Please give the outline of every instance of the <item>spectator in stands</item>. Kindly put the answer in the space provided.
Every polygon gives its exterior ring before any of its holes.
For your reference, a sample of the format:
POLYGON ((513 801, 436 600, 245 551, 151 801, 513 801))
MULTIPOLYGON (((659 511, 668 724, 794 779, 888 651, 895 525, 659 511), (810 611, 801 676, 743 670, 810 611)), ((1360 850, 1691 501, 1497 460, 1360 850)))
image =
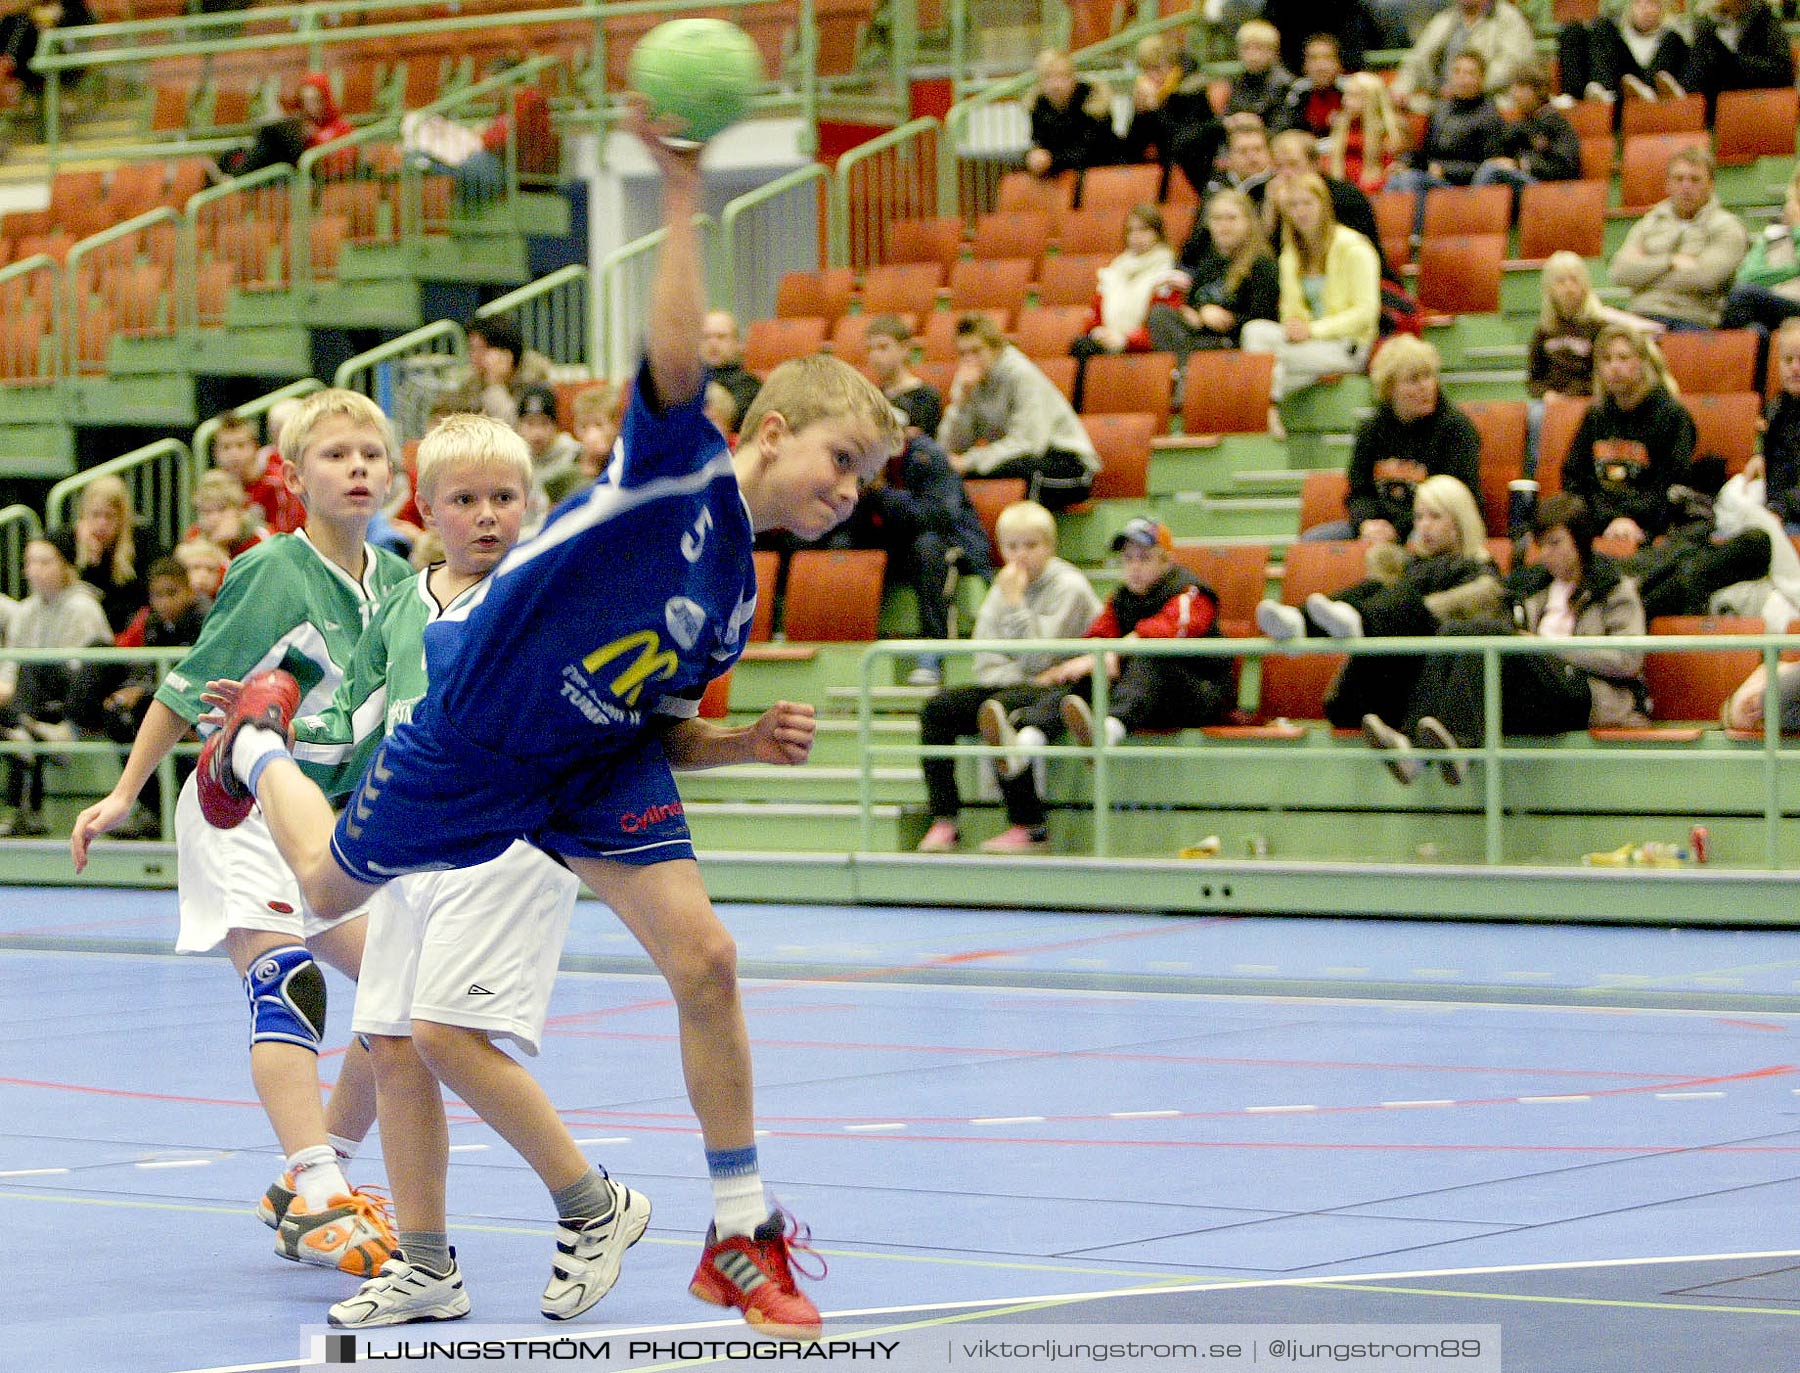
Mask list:
POLYGON ((1319 139, 1326 136, 1343 103, 1346 72, 1338 40, 1330 33, 1315 33, 1305 41, 1303 75, 1292 84, 1272 131, 1278 132, 1284 129, 1303 129, 1319 139))
MULTIPOLYGON (((246 176, 265 167, 297 164, 305 151, 350 135, 354 128, 338 109, 328 74, 315 72, 303 75, 296 93, 297 112, 283 114, 260 125, 250 144, 222 155, 209 172, 214 180, 246 176)), ((355 167, 355 153, 350 154, 346 165, 335 152, 328 158, 346 174, 355 167)))
POLYGON ((740 416, 733 394, 721 383, 711 379, 707 384, 703 396, 703 413, 730 445, 735 447, 735 437, 740 416))
POLYGON ((1772 346, 1780 391, 1768 407, 1761 456, 1765 472, 1765 501, 1767 508, 1781 520, 1789 533, 1800 532, 1800 320, 1785 321, 1778 329, 1772 346))
MULTIPOLYGON (((903 452, 890 463, 883 478, 864 492, 847 522, 825 540, 825 547, 878 548, 888 553, 887 579, 913 587, 918 607, 918 638, 940 640, 949 638, 954 576, 991 577, 992 569, 988 536, 960 478, 943 449, 932 437, 910 432, 903 452)), ((942 655, 921 655, 908 678, 910 685, 937 686, 942 680, 942 655)))
POLYGON ((465 327, 470 363, 478 396, 471 407, 511 426, 517 419, 517 396, 524 386, 549 384, 552 366, 548 358, 526 347, 522 334, 516 325, 504 318, 472 319, 465 327))
MULTIPOLYGON (((998 517, 994 536, 1004 562, 980 608, 972 637, 984 640, 1070 639, 1083 635, 1100 611, 1101 603, 1081 571, 1057 556, 1055 516, 1036 502, 1022 501, 1007 506, 998 517)), ((990 699, 1006 713, 1026 707, 1055 688, 1036 679, 1058 661, 1049 654, 981 653, 973 658, 974 685, 939 690, 925 704, 919 717, 922 744, 952 744, 960 737, 977 731, 979 714, 990 699)), ((954 851, 962 841, 957 822, 961 807, 954 758, 929 756, 922 761, 933 820, 917 851, 931 853, 954 851)))
POLYGON ((74 530, 75 566, 81 578, 98 591, 102 607, 115 632, 125 627, 147 602, 148 591, 143 570, 163 554, 152 535, 138 524, 126 486, 117 475, 97 478, 83 489, 74 530))
POLYGON ((1244 324, 1250 320, 1274 320, 1279 312, 1279 276, 1255 207, 1242 191, 1219 190, 1207 200, 1200 232, 1191 237, 1182 259, 1173 277, 1174 293, 1153 296, 1146 324, 1151 349, 1175 354, 1184 361, 1193 350, 1237 349, 1244 324))
POLYGON ((1563 466, 1561 488, 1583 498, 1604 536, 1629 541, 1634 547, 1663 532, 1670 522, 1669 488, 1685 479, 1694 453, 1697 433, 1691 416, 1679 401, 1660 352, 1647 334, 1610 323, 1596 336, 1596 398, 1581 422, 1563 466))
POLYGON ((1689 46, 1685 35, 1670 14, 1668 0, 1628 0, 1620 13, 1565 24, 1559 29, 1558 46, 1561 89, 1570 98, 1615 101, 1626 92, 1639 99, 1654 100, 1661 94, 1680 95, 1679 77, 1688 62, 1689 46))
POLYGON ((1581 169, 1580 139, 1564 114, 1551 103, 1552 87, 1548 72, 1534 63, 1520 68, 1513 78, 1509 94, 1512 118, 1502 126, 1496 154, 1483 161, 1474 174, 1472 185, 1507 184, 1514 187, 1514 216, 1516 220, 1521 188, 1538 181, 1579 180, 1581 169))
POLYGON ((1585 261, 1577 254, 1563 249, 1547 259, 1541 277, 1543 296, 1539 319, 1529 347, 1526 385, 1528 394, 1528 439, 1525 476, 1535 475, 1544 409, 1549 400, 1560 397, 1585 397, 1594 394, 1595 342, 1608 317, 1592 288, 1585 261))
MULTIPOLYGON (((1500 659, 1500 716, 1504 732, 1514 735, 1548 735, 1595 727, 1644 725, 1648 701, 1641 651, 1601 647, 1597 638, 1643 635, 1646 617, 1632 579, 1594 551, 1595 524, 1583 501, 1569 493, 1547 497, 1532 523, 1531 563, 1508 580, 1517 618, 1487 617, 1444 625, 1446 634, 1524 634, 1581 641, 1556 652, 1508 655, 1500 659)), ((1426 657, 1397 729, 1372 712, 1361 723, 1369 744, 1390 753, 1388 769, 1403 785, 1415 781, 1427 764, 1418 751, 1479 747, 1485 740, 1485 712, 1482 656, 1444 652, 1426 657)), ((1466 761, 1440 760, 1444 780, 1454 785, 1464 781, 1466 761)))
POLYGON ((1166 169, 1179 166, 1192 185, 1204 186, 1211 180, 1215 163, 1225 142, 1225 129, 1212 107, 1206 77, 1182 49, 1174 34, 1146 36, 1136 47, 1139 74, 1133 85, 1133 114, 1120 146, 1119 159, 1127 163, 1160 162, 1166 169))
POLYGON ((1722 91, 1789 87, 1795 84, 1796 70, 1789 38, 1768 0, 1712 0, 1709 10, 1695 20, 1693 38, 1681 82, 1686 91, 1704 94, 1709 115, 1722 91))
MULTIPOLYGON (((1726 329, 1750 327, 1758 330, 1764 342, 1760 352, 1765 363, 1769 336, 1788 319, 1800 316, 1800 170, 1796 170, 1787 187, 1781 218, 1754 237, 1723 308, 1719 327, 1726 329)), ((1760 390, 1763 369, 1759 365, 1757 382, 1760 390)))
MULTIPOLYGON (((436 114, 408 113, 402 120, 403 142, 408 154, 422 161, 426 169, 452 175, 460 198, 475 202, 496 198, 504 191, 506 174, 505 152, 509 141, 517 137, 516 168, 521 177, 554 175, 558 169, 559 145, 551 125, 547 99, 536 86, 524 85, 511 91, 509 110, 493 117, 479 132, 436 114)), ((501 59, 493 75, 515 64, 511 59, 501 59)))
POLYGON ((1231 79, 1223 113, 1228 116, 1253 113, 1266 127, 1273 124, 1295 79, 1292 72, 1280 61, 1280 33, 1265 19, 1253 19, 1241 24, 1236 33, 1237 54, 1241 70, 1231 79))
POLYGON ((1481 89, 1491 94, 1506 90, 1518 69, 1534 63, 1536 39, 1529 20, 1508 0, 1455 0, 1452 5, 1429 22, 1406 57, 1392 86, 1393 98, 1406 107, 1424 111, 1452 85, 1455 60, 1471 53, 1481 58, 1481 89))
MULTIPOLYGON (((1112 544, 1121 561, 1122 585, 1089 626, 1084 638, 1217 638, 1218 596, 1172 558, 1173 540, 1165 524, 1141 516, 1128 521, 1112 544)), ((1100 728, 1106 743, 1114 746, 1136 731, 1193 728, 1216 722, 1231 706, 1232 665, 1225 657, 1124 657, 1108 652, 1102 665, 1110 682, 1110 711, 1100 728)), ((1053 689, 1013 711, 996 698, 982 703, 977 722, 985 743, 1010 749, 1042 746, 1067 729, 1079 744, 1090 745, 1098 732, 1090 703, 1096 655, 1084 654, 1055 663, 1033 679, 1053 689)), ((983 852, 1018 854, 1048 848, 1045 810, 1027 754, 1013 753, 998 764, 1010 828, 980 845, 983 852)))
POLYGON ((703 322, 701 352, 702 361, 711 369, 711 378, 731 392, 740 416, 746 413, 761 389, 762 380, 744 368, 742 361, 742 341, 738 323, 730 312, 722 310, 708 311, 703 322))
MULTIPOLYGON (((75 649, 113 644, 113 632, 91 588, 81 584, 74 562, 75 544, 67 534, 32 539, 25 547, 23 572, 29 593, 14 613, 6 644, 15 649, 75 649)), ((24 663, 0 661, 0 728, 11 743, 72 739, 74 733, 66 718, 74 665, 60 662, 24 663)), ((42 755, 8 754, 7 802, 15 812, 0 824, 0 836, 37 836, 49 832, 41 814, 44 791, 42 755)))
POLYGON ((1406 149, 1407 133, 1387 91, 1386 83, 1374 73, 1360 72, 1344 78, 1344 102, 1332 120, 1323 145, 1323 167, 1329 178, 1351 184, 1369 195, 1381 191, 1406 149))
POLYGON ((1671 157, 1667 172, 1668 198, 1650 209, 1632 228, 1608 267, 1612 282, 1631 290, 1628 308, 1673 330, 1705 330, 1717 328, 1731 283, 1748 250, 1748 237, 1743 224, 1720 204, 1714 192, 1712 155, 1705 148, 1681 148, 1671 157))
POLYGON ((555 392, 549 386, 535 385, 522 388, 518 395, 518 415, 514 428, 525 441, 532 460, 532 485, 527 500, 524 528, 529 532, 540 526, 547 512, 578 486, 583 476, 578 464, 581 447, 579 440, 560 430, 555 392))
POLYGON ((1071 345, 1071 353, 1083 360, 1102 353, 1150 352, 1152 344, 1147 322, 1153 302, 1171 291, 1174 255, 1165 238, 1162 212, 1154 204, 1142 204, 1129 211, 1125 223, 1123 252, 1099 270, 1087 329, 1071 345))
POLYGON ((1203 199, 1221 188, 1242 191, 1259 208, 1263 205, 1266 188, 1274 173, 1269 133, 1262 124, 1247 115, 1233 117, 1228 133, 1226 155, 1222 165, 1223 175, 1216 175, 1207 186, 1194 188, 1203 199))
POLYGON ((1308 46, 1314 36, 1324 35, 1332 39, 1339 57, 1340 71, 1362 71, 1369 50, 1382 48, 1381 27, 1367 0, 1335 0, 1331 5, 1321 5, 1318 0, 1264 0, 1262 17, 1279 31, 1281 60, 1290 71, 1304 71, 1308 46))
POLYGON ((1116 159, 1118 141, 1113 131, 1109 92, 1078 78, 1071 57, 1057 49, 1044 49, 1037 57, 1038 92, 1029 109, 1031 141, 1025 156, 1025 168, 1038 177, 1051 177, 1066 171, 1107 164, 1116 159))
POLYGON ((196 485, 194 499, 196 520, 187 536, 201 536, 224 549, 228 557, 233 559, 269 537, 260 506, 250 501, 237 477, 223 468, 213 468, 202 474, 196 485))
POLYGON ((53 29, 79 27, 93 23, 93 16, 85 0, 35 0, 0 21, 0 57, 10 58, 13 77, 19 81, 26 94, 34 99, 43 96, 45 76, 31 67, 42 34, 53 29))
POLYGON ((1050 509, 1060 509, 1086 498, 1101 463, 1088 434, 1068 401, 1048 377, 1005 340, 998 327, 986 314, 970 313, 959 318, 954 334, 958 360, 938 438, 956 470, 964 476, 1025 479, 1029 494, 1050 509))
MULTIPOLYGON (((1471 490, 1453 477, 1437 474, 1418 485, 1412 530, 1404 546, 1388 543, 1371 545, 1365 553, 1366 579, 1332 594, 1312 593, 1302 609, 1267 600, 1259 604, 1256 616, 1258 627, 1271 639, 1288 640, 1307 635, 1347 639, 1370 637, 1421 637, 1435 634, 1443 623, 1498 608, 1500 587, 1486 544, 1481 513, 1471 490)), ((1351 658, 1339 672, 1325 700, 1327 718, 1338 728, 1356 728, 1369 713, 1393 719, 1404 709, 1423 659, 1409 655, 1351 658)))
POLYGON ((1279 400, 1331 374, 1363 371, 1376 338, 1380 313, 1380 257, 1368 238, 1336 223, 1329 189, 1321 177, 1310 173, 1297 177, 1280 198, 1280 323, 1252 320, 1243 325, 1241 341, 1245 351, 1270 352, 1276 356, 1274 396, 1279 400))
POLYGON ((1483 91, 1484 59, 1477 50, 1467 49, 1453 57, 1440 99, 1433 106, 1423 144, 1410 156, 1408 166, 1394 171, 1389 178, 1389 190, 1418 193, 1413 234, 1415 241, 1422 238, 1425 215, 1425 193, 1434 188, 1471 185, 1479 168, 1500 150, 1505 129, 1495 102, 1483 91))
MULTIPOLYGON (((239 482, 247 498, 258 506, 270 533, 292 532, 304 523, 304 506, 297 494, 289 490, 283 476, 282 463, 273 438, 269 447, 258 449, 254 423, 232 410, 220 417, 211 442, 209 456, 214 467, 229 474, 239 482)), ((270 411, 270 427, 275 430, 277 404, 270 411)))
MULTIPOLYGON (((1321 175, 1318 142, 1303 130, 1285 130, 1271 140, 1270 153, 1275 169, 1269 188, 1274 197, 1264 195, 1264 224, 1272 229, 1277 228, 1275 208, 1287 187, 1305 175, 1321 175)), ((1379 230, 1370 198, 1355 184, 1332 175, 1322 175, 1331 199, 1333 215, 1339 225, 1361 234, 1374 245, 1379 256, 1381 249, 1379 230)), ((1394 276, 1383 262, 1383 277, 1394 276)))
POLYGON ((572 403, 573 430, 580 445, 576 460, 578 479, 569 494, 591 485, 610 462, 622 422, 625 389, 611 382, 602 382, 577 393, 572 403))
POLYGON ((909 365, 913 337, 912 330, 899 316, 888 314, 871 319, 867 334, 869 374, 895 408, 904 414, 909 435, 916 431, 935 438, 942 423, 943 401, 939 392, 912 372, 909 365))
MULTIPOLYGON (((195 593, 186 568, 172 556, 159 559, 148 568, 149 604, 117 640, 118 647, 183 648, 195 644, 209 604, 195 593)), ((95 664, 78 671, 72 699, 84 703, 71 711, 78 725, 127 746, 134 741, 157 684, 155 668, 127 669, 115 678, 95 664)), ((155 834, 160 827, 160 786, 153 772, 125 823, 111 831, 115 837, 128 838, 155 834)), ((193 766, 191 759, 177 758, 177 780, 184 779, 193 766)))
MULTIPOLYGON (((1721 723, 1727 730, 1740 731, 1762 730, 1764 724, 1767 676, 1764 666, 1759 664, 1725 702, 1721 712, 1721 723)), ((1800 733, 1800 662, 1784 663, 1777 666, 1777 698, 1779 706, 1779 731, 1784 734, 1800 733)))
POLYGON ((1362 539, 1377 543, 1404 544, 1412 534, 1415 493, 1426 479, 1439 474, 1453 477, 1470 490, 1479 490, 1480 441, 1473 422, 1441 392, 1441 356, 1432 344, 1406 334, 1389 339, 1369 368, 1377 408, 1357 431, 1348 470, 1347 519, 1317 526, 1302 535, 1309 539, 1362 539))
POLYGON ((191 537, 179 543, 171 556, 185 568, 196 597, 208 608, 216 596, 225 574, 229 560, 224 550, 203 537, 191 537))

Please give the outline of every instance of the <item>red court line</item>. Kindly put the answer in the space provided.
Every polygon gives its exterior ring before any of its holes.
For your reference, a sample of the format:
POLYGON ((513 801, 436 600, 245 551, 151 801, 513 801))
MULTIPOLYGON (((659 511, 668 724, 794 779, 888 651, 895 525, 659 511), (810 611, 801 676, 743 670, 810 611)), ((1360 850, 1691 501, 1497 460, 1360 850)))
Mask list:
POLYGON ((149 1101, 220 1106, 261 1108, 261 1102, 254 1100, 237 1100, 108 1088, 77 1084, 7 1077, 0 1077, 0 1086, 11 1086, 149 1101))

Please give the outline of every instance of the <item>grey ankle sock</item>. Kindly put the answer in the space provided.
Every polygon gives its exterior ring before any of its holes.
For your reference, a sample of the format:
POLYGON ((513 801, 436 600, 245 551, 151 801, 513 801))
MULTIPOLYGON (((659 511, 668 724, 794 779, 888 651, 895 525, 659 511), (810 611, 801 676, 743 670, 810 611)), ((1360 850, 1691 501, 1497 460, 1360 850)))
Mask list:
POLYGON ((425 1232, 400 1230, 398 1237, 400 1250, 407 1262, 440 1277, 447 1276, 453 1268, 454 1261, 450 1252, 446 1232, 425 1232))
POLYGON ((609 1216, 613 1208, 613 1194, 603 1174, 597 1170, 590 1170, 575 1182, 566 1187, 552 1192, 551 1196, 559 1221, 579 1223, 609 1216))

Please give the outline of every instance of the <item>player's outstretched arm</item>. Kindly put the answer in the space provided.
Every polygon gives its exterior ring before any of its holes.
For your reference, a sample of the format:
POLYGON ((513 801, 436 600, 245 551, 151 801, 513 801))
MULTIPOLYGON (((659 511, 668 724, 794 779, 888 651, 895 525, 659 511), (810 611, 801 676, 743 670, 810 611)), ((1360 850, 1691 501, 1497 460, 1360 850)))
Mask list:
POLYGON ((802 766, 809 757, 816 730, 815 710, 811 704, 779 701, 748 727, 729 728, 696 718, 680 721, 664 734, 664 747, 671 766, 678 771, 691 771, 720 766, 757 762, 786 766, 802 766))
POLYGON ((699 392, 704 373, 699 353, 705 308, 703 260, 693 218, 701 209, 700 145, 671 141, 667 135, 673 125, 668 121, 651 121, 641 97, 632 97, 632 111, 628 126, 644 143, 663 178, 663 214, 666 236, 661 247, 651 295, 646 353, 659 402, 666 407, 688 401, 699 392))
POLYGON ((149 776, 188 731, 190 723, 160 702, 152 701, 118 781, 111 793, 82 812, 72 829, 70 846, 76 872, 80 873, 85 867, 91 841, 120 823, 128 813, 149 776))

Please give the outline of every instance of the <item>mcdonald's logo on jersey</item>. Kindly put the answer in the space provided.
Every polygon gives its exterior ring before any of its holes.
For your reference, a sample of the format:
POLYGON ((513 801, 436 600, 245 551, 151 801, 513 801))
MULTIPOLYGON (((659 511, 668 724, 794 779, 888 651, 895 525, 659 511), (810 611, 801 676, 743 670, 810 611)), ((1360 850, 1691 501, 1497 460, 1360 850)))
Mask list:
POLYGON ((609 664, 622 663, 624 668, 606 684, 613 696, 634 708, 643 687, 651 681, 673 677, 679 668, 679 659, 674 651, 664 648, 658 630, 645 629, 615 640, 591 653, 582 660, 582 669, 597 677, 609 664))

